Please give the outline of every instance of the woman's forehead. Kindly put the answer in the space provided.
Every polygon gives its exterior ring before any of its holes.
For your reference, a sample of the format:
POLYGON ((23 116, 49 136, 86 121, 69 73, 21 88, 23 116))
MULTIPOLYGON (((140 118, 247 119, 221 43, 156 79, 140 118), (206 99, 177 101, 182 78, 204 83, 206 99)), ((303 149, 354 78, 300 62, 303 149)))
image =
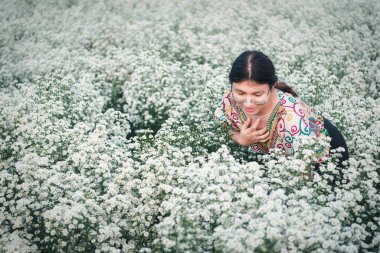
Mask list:
POLYGON ((244 81, 237 83, 232 83, 232 88, 234 89, 238 89, 245 92, 251 92, 266 91, 268 88, 268 84, 259 84, 253 81, 249 80, 245 81, 244 81))

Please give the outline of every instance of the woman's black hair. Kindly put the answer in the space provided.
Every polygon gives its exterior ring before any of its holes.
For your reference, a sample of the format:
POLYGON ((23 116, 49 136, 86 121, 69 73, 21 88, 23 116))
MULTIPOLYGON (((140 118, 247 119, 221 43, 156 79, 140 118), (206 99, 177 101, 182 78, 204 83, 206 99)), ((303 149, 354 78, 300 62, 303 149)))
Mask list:
POLYGON ((231 84, 231 88, 233 82, 238 83, 243 81, 250 80, 254 81, 260 84, 269 84, 271 90, 275 84, 275 87, 296 97, 298 96, 294 89, 283 82, 277 82, 278 80, 273 63, 265 54, 259 51, 251 51, 247 50, 249 51, 245 51, 238 56, 233 63, 229 75, 229 80, 231 84))

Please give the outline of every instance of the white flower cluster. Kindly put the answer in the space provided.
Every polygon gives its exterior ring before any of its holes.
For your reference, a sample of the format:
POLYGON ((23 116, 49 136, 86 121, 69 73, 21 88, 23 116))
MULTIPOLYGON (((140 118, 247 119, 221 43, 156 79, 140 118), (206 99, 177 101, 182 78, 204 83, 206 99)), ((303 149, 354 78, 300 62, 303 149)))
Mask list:
POLYGON ((0 252, 365 252, 379 252, 380 248, 380 155, 380 69, 379 2, 374 0, 334 1, 257 0, 155 1, 97 1, 92 0, 0 1, 0 113, 0 252), (317 168, 313 167, 314 153, 326 140, 316 143, 306 139, 299 140, 295 156, 285 157, 277 149, 259 157, 229 139, 224 128, 213 120, 213 112, 220 102, 224 89, 229 87, 228 72, 234 58, 244 50, 261 50, 273 60, 280 80, 294 87, 302 100, 314 107, 339 128, 347 142, 350 158, 344 169, 335 166, 340 154, 334 154, 317 168))

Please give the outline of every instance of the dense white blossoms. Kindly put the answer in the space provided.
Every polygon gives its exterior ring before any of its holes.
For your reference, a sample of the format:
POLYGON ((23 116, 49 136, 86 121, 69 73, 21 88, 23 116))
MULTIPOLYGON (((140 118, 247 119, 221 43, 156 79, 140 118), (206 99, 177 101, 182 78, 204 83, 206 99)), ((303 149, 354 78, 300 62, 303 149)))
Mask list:
POLYGON ((0 170, 0 252, 370 252, 380 252, 380 181, 379 177, 380 125, 379 93, 380 87, 380 3, 374 0, 334 1, 237 0, 177 1, 162 0, 100 1, 87 0, 0 1, 0 170), (318 170, 312 170, 313 150, 322 144, 300 140, 295 157, 285 157, 275 150, 266 155, 257 156, 229 140, 222 126, 212 120, 214 110, 228 84, 228 71, 235 57, 247 49, 261 50, 273 60, 280 80, 293 86, 305 102, 313 106, 340 129, 348 144, 350 157, 348 166, 338 171, 334 154, 318 170))

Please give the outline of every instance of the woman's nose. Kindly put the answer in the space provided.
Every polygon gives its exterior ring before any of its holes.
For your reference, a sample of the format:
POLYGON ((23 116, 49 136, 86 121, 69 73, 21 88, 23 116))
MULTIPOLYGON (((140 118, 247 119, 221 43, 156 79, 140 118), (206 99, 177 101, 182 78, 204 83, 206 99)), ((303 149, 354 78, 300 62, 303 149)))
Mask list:
POLYGON ((251 99, 247 99, 247 97, 244 101, 244 104, 249 104, 249 103, 253 104, 253 100, 251 99))

